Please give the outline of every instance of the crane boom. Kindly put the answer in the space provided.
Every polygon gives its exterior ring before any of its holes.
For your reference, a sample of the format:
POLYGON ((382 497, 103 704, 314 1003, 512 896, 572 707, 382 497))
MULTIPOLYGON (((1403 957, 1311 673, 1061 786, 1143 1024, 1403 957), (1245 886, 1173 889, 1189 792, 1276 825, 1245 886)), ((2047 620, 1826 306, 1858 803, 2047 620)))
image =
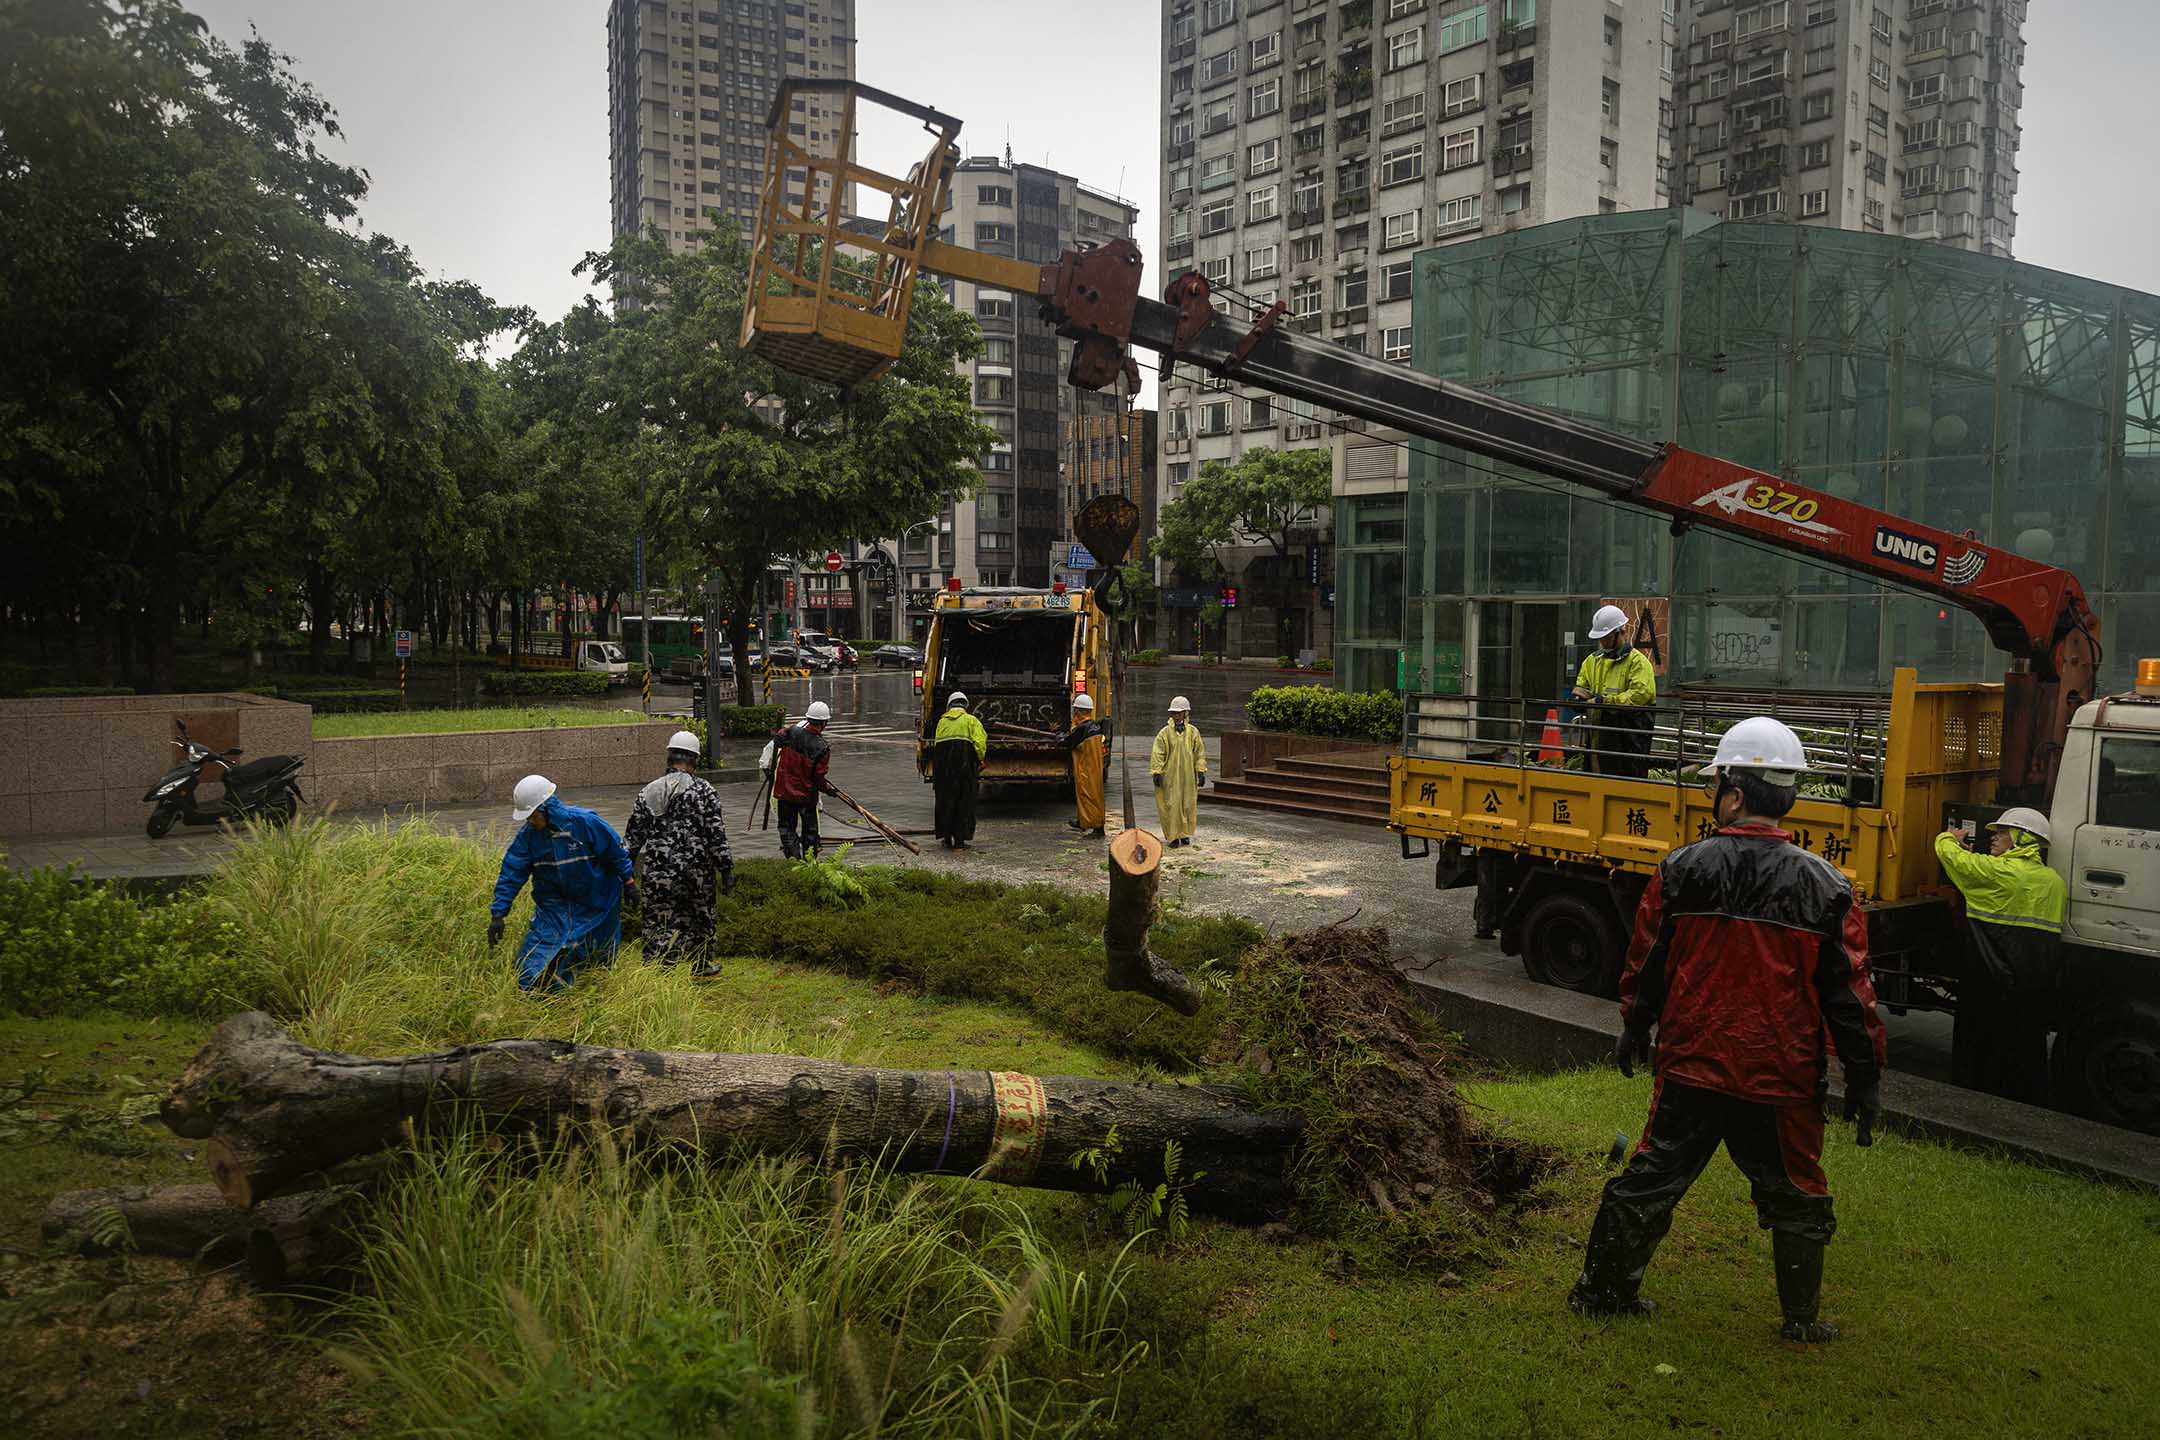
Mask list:
POLYGON ((1122 239, 1065 255, 1040 271, 1036 292, 1048 320, 1076 344, 1071 379, 1095 389, 1109 383, 1131 344, 1226 378, 1569 482, 1668 518, 1677 532, 1694 527, 1726 533, 1939 599, 1974 614, 2015 664, 2006 677, 2000 787, 2005 803, 2043 799, 2052 789, 2055 762, 2072 713, 2093 694, 2099 657, 2099 624, 2076 577, 2067 570, 1675 444, 1646 442, 1558 413, 1488 393, 1280 326, 1279 304, 1250 323, 1234 321, 1215 307, 1203 276, 1178 276, 1161 303, 1137 295, 1141 258, 1133 243, 1122 239))

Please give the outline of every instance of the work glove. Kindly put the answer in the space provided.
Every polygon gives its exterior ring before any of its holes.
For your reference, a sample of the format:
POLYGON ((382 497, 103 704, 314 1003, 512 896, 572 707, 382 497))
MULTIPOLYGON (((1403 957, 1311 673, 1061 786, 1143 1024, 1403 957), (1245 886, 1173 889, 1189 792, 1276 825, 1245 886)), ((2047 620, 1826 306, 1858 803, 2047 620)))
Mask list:
POLYGON ((491 948, 498 944, 504 936, 506 922, 504 916, 491 916, 487 931, 487 942, 491 948))
POLYGON ((1156 773, 1151 776, 1154 787, 1159 790, 1163 784, 1163 777, 1160 773, 1156 773))
POLYGON ((720 864, 720 888, 722 894, 731 894, 735 884, 733 863, 730 859, 720 864))
POLYGON ((1627 1025, 1614 1045, 1613 1060, 1625 1078, 1633 1079, 1635 1071, 1635 1064, 1639 1061, 1647 1067, 1654 1065, 1655 1052, 1649 1029, 1627 1025))
POLYGON ((1855 1144, 1864 1148, 1872 1145, 1874 1127, 1882 1115, 1879 1076, 1854 1077, 1849 1075, 1847 1079, 1843 1112, 1844 1118, 1856 1122, 1855 1144))

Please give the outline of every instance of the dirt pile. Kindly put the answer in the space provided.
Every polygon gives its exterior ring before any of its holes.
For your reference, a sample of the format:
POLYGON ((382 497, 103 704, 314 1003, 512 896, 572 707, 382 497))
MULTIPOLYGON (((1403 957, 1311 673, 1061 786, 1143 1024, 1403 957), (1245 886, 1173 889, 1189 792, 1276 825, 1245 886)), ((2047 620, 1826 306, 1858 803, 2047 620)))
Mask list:
POLYGON ((1560 1161, 1552 1152, 1494 1132, 1469 1109, 1449 1072, 1459 1057, 1449 1037, 1418 1003, 1395 966, 1386 929, 1334 926, 1272 939, 1250 952, 1229 995, 1216 1058, 1239 1068, 1261 1104, 1304 1112, 1308 1128, 1294 1180, 1303 1223, 1318 1230, 1378 1231, 1411 1257, 1444 1263, 1484 1249, 1505 1233, 1500 1221, 1529 1202, 1560 1161))

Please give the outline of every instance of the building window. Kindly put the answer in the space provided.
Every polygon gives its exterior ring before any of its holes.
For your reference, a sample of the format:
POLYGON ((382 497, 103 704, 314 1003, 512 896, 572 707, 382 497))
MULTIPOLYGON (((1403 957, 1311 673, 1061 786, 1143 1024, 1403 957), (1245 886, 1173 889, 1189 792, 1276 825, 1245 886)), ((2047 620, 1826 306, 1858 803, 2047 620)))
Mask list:
POLYGON ((1200 82, 1203 86, 1225 81, 1236 74, 1237 51, 1233 48, 1203 58, 1200 63, 1200 82))
POLYGON ((1613 123, 1616 119, 1619 106, 1620 87, 1617 81, 1606 77, 1602 82, 1601 99, 1601 114, 1606 123, 1613 123))
MULTIPOLYGON (((1478 109, 1483 104, 1482 89, 1483 76, 1479 74, 1446 83, 1443 92, 1443 117, 1450 117, 1478 109)), ((1418 98, 1420 115, 1422 115, 1423 95, 1418 98)))
POLYGON ((981 363, 1010 366, 1013 359, 1013 341, 1009 338, 986 338, 983 342, 983 349, 980 359, 981 363))
POLYGON ((1290 311, 1293 317, 1301 319, 1316 318, 1322 313, 1322 300, 1321 283, 1316 279, 1298 281, 1292 285, 1290 295, 1290 311))
POLYGON ((1820 168, 1829 165, 1831 141, 1825 139, 1804 143, 1800 148, 1800 169, 1820 168))
POLYGON ((1804 96, 1802 102, 1802 118, 1806 123, 1831 118, 1834 112, 1835 102, 1834 93, 1829 91, 1816 91, 1804 96))
POLYGON ((1008 187, 1000 186, 978 186, 978 204, 1010 207, 1013 202, 1012 190, 1008 187))
POLYGON ((1275 185, 1268 185, 1248 191, 1246 198, 1247 223, 1257 223, 1275 219, 1278 213, 1279 187, 1275 185))
POLYGON ((1836 0, 1808 0, 1805 21, 1808 26, 1815 26, 1834 22, 1837 14, 1836 0))
POLYGON ((1888 90, 1890 81, 1890 67, 1887 59, 1874 59, 1870 61, 1869 72, 1870 83, 1877 88, 1888 90))
POLYGON ((1735 16, 1734 36, 1743 42, 1753 36, 1773 30, 1786 28, 1789 23, 1789 0, 1771 0, 1773 2, 1738 11, 1735 16))
POLYGON ((1731 203, 1726 212, 1727 219, 1742 220, 1758 218, 1783 212, 1783 194, 1779 190, 1766 193, 1741 197, 1731 203))
POLYGON ((1804 192, 1801 196, 1800 213, 1804 218, 1819 217, 1827 214, 1829 193, 1827 189, 1804 192))
POLYGON ((1235 201, 1228 198, 1203 206, 1200 211, 1200 235, 1207 236, 1223 233, 1230 229, 1234 222, 1235 201))
POLYGON ((1441 54, 1446 54, 1486 40, 1488 32, 1488 6, 1480 5, 1443 19, 1439 28, 1438 49, 1441 54))
POLYGON ((1243 401, 1243 427, 1247 429, 1266 427, 1273 424, 1273 407, 1270 398, 1264 397, 1246 397, 1243 401))
POLYGON ((1383 220, 1383 249, 1393 249, 1417 243, 1421 234, 1422 210, 1412 210, 1386 216, 1383 220))
POLYGON ((1293 261, 1299 264, 1310 264, 1320 262, 1323 252, 1323 240, 1319 235, 1296 238, 1292 243, 1293 261))
POLYGON ((1424 8, 1425 0, 1390 0, 1387 18, 1390 22, 1408 17, 1424 8))
POLYGON ((1192 212, 1188 209, 1180 209, 1172 212, 1170 223, 1169 240, 1174 243, 1191 240, 1192 234, 1192 212))
POLYGON ((1202 261, 1201 272, 1211 286, 1220 287, 1230 284, 1232 262, 1229 256, 1202 261))
POLYGON ((1345 311, 1361 308, 1367 304, 1368 292, 1367 272, 1361 268, 1340 274, 1336 280, 1336 310, 1345 311))
MULTIPOLYGON (((1435 235, 1450 235, 1478 229, 1482 227, 1482 195, 1470 195, 1441 203, 1436 214, 1435 235)), ((1526 195, 1527 186, 1514 187, 1526 195)), ((1510 192, 1502 191, 1503 199, 1510 192)))
POLYGON ((1268 78, 1248 88, 1248 119, 1256 119, 1275 114, 1281 110, 1280 91, 1280 76, 1268 78))
POLYGON ((1203 16, 1203 28, 1209 30, 1216 29, 1234 22, 1237 15, 1236 0, 1206 0, 1203 16))
POLYGON ((1231 423, 1232 403, 1229 399, 1204 401, 1199 407, 1199 420, 1198 433, 1203 436, 1218 436, 1230 433, 1231 423))
POLYGON ((1473 127, 1445 135, 1442 140, 1442 171, 1449 171, 1480 163, 1482 127, 1473 127))
POLYGON ((1245 257, 1246 278, 1250 280, 1272 277, 1279 273, 1279 244, 1269 244, 1247 250, 1245 257))
POLYGON ((1728 93, 1730 86, 1730 68, 1721 66, 1708 72, 1703 78, 1701 93, 1698 98, 1704 100, 1715 100, 1723 97, 1728 93))
MULTIPOLYGON (((1912 77, 1908 93, 1908 102, 1912 104, 1931 103, 1942 99, 1945 77, 1941 72, 1928 75, 1912 77)), ((1887 62, 1875 62, 1883 65, 1887 62)))
POLYGON ((1294 215, 1310 215, 1320 210, 1323 203, 1323 183, 1317 176, 1298 179, 1293 186, 1292 209, 1294 215))
POLYGON ((1169 190, 1173 200, 1189 194, 1193 188, 1194 174, 1193 166, 1188 165, 1172 166, 1168 173, 1169 190))
POLYGON ((1425 94, 1421 91, 1402 98, 1383 102, 1381 115, 1383 136, 1404 130, 1422 129, 1425 119, 1425 94))
POLYGON ((1253 39, 1248 44, 1248 70, 1256 70, 1278 63, 1280 59, 1280 32, 1273 32, 1253 39))
POLYGON ((1248 175, 1254 177, 1271 173, 1280 167, 1280 140, 1270 139, 1248 147, 1247 158, 1248 175))
POLYGON ((1382 302, 1407 300, 1412 296, 1414 262, 1406 260, 1385 266, 1381 271, 1380 294, 1379 298, 1382 302))
POLYGON ((1189 146, 1194 142, 1195 128, 1194 120, 1189 116, 1172 119, 1170 129, 1170 142, 1173 147, 1189 146))
POLYGON ((1599 143, 1599 159, 1601 167, 1609 173, 1616 173, 1617 165, 1618 141, 1609 137, 1602 137, 1599 143))
POLYGON ((1236 160, 1234 155, 1227 153, 1204 158, 1200 170, 1200 188, 1204 190, 1219 189, 1234 183, 1236 176, 1236 160))
POLYGON ((1015 232, 1013 225, 1000 223, 977 223, 974 235, 978 244, 987 243, 1013 243, 1015 232))
POLYGON ((1616 54, 1620 49, 1622 29, 1621 21, 1607 15, 1603 24, 1603 37, 1605 49, 1616 54))
POLYGON ((1518 213, 1527 208, 1529 195, 1529 185, 1523 184, 1500 189, 1497 198, 1500 212, 1504 214, 1518 213))
POLYGON ((1423 63, 1423 25, 1388 36, 1388 63, 1387 68, 1392 71, 1423 63))
POLYGON ((1382 153, 1381 184, 1387 186, 1412 182, 1421 179, 1423 174, 1423 141, 1418 141, 1382 153))
POLYGON ((1201 135, 1213 135, 1231 129, 1235 122, 1235 97, 1226 96, 1208 102, 1201 113, 1201 135))
POLYGON ((976 381, 976 403, 1011 403, 1014 392, 1014 382, 1011 377, 978 375, 976 381))
POLYGON ((1311 19, 1297 22, 1293 32, 1293 44, 1301 49, 1309 45, 1315 45, 1324 42, 1326 34, 1326 16, 1319 16, 1311 19))
POLYGON ((1411 359, 1412 345, 1412 331, 1410 326, 1384 328, 1381 332, 1381 355, 1384 360, 1406 363, 1411 359))

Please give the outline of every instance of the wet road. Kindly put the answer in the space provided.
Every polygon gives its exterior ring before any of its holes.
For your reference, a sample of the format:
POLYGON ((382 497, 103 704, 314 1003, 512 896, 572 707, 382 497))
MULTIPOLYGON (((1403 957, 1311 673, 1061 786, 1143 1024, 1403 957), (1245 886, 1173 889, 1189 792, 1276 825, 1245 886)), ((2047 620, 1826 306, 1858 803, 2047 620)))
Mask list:
MULTIPOLYGON (((1120 710, 1133 732, 1151 734, 1163 723, 1170 698, 1183 694, 1193 706, 1193 721, 1211 742, 1225 730, 1249 728, 1243 705, 1255 689, 1265 685, 1325 684, 1325 676, 1285 674, 1269 669, 1128 666, 1120 710)), ((824 700, 832 710, 835 724, 858 730, 868 738, 901 738, 913 734, 920 710, 908 669, 881 669, 868 665, 851 672, 772 682, 772 700, 799 716, 812 700, 824 700)), ((654 708, 687 708, 689 692, 655 682, 654 708)))

